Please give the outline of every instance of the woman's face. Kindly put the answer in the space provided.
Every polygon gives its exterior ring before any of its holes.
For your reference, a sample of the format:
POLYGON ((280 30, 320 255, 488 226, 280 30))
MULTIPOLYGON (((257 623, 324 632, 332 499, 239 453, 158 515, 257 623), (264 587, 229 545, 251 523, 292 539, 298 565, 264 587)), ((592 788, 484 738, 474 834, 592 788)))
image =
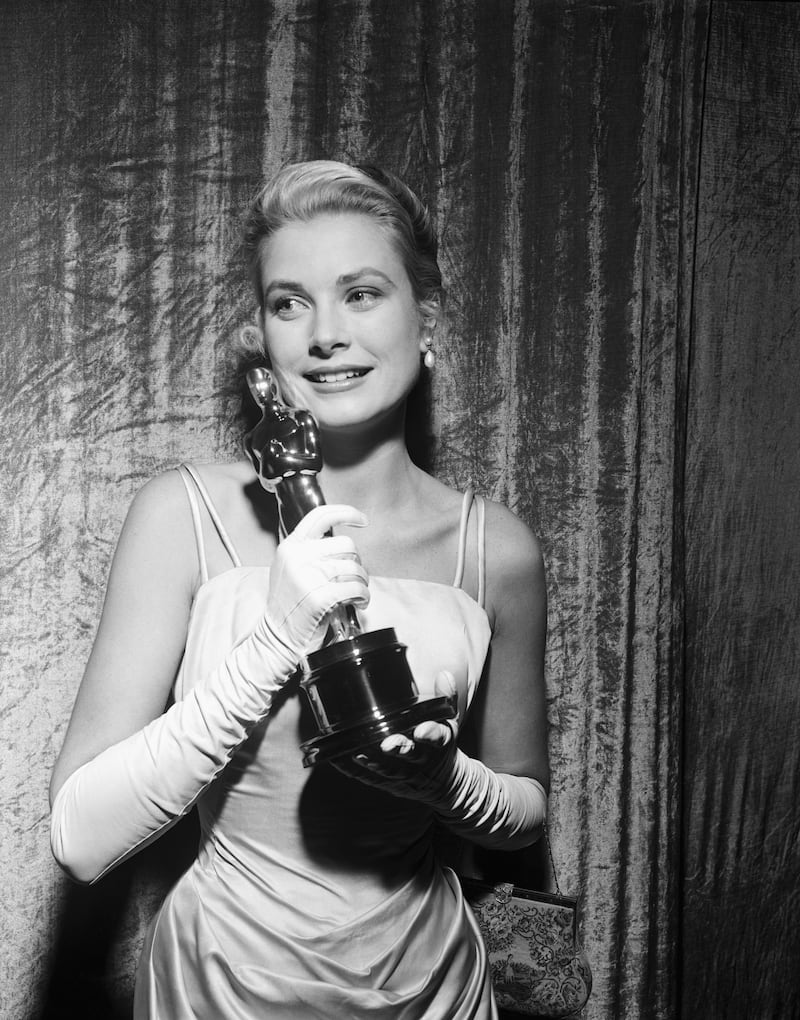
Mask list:
POLYGON ((417 379, 420 364, 422 317, 402 261, 382 229, 366 214, 323 214, 307 222, 290 223, 279 229, 266 244, 260 261, 265 305, 263 324, 267 352, 284 399, 290 404, 309 409, 322 429, 348 430, 375 426, 396 416, 417 379))

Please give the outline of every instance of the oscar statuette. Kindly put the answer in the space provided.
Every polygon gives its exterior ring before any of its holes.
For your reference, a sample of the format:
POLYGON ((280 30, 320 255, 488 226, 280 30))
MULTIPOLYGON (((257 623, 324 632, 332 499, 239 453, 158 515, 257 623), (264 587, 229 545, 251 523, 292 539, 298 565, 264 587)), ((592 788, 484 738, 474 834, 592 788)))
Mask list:
MULTIPOLYGON (((301 686, 309 702, 318 733, 301 745, 304 766, 352 755, 381 742, 388 734, 409 732, 422 721, 442 721, 456 716, 454 697, 421 698, 406 659, 406 649, 392 627, 363 633, 354 605, 341 605, 329 614, 325 645, 308 655, 301 686)), ((325 502, 316 476, 323 463, 317 424, 309 411, 283 405, 275 382, 269 370, 257 367, 248 373, 247 380, 253 398, 262 410, 262 419, 246 436, 243 444, 263 487, 276 496, 282 532, 288 535, 311 509, 325 502)))

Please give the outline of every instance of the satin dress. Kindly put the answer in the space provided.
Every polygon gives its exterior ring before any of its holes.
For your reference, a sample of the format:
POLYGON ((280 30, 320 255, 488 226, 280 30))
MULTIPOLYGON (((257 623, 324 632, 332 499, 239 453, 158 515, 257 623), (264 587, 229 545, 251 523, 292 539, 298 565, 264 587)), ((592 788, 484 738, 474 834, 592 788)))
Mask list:
MULTIPOLYGON (((490 1020, 497 1017, 483 942, 455 875, 437 862, 431 844, 432 814, 429 809, 344 776, 327 763, 304 769, 300 744, 315 733, 304 694, 290 682, 218 777, 197 801, 201 832, 198 857, 168 895, 149 928, 137 974, 134 1020, 346 1020, 490 1020)), ((371 576, 371 603, 361 614, 364 631, 392 626, 408 649, 408 660, 421 694, 433 696, 435 674, 446 668, 456 677, 460 710, 468 708, 478 684, 492 634, 484 608, 459 587, 472 494, 465 497, 456 585, 371 576)), ((203 580, 192 607, 185 652, 174 693, 180 699, 253 630, 264 607, 269 568, 242 566, 196 469, 181 469, 192 506, 203 580), (207 578, 200 516, 208 511, 232 559, 231 569, 207 578)), ((482 509, 477 500, 479 550, 483 543, 482 509)))

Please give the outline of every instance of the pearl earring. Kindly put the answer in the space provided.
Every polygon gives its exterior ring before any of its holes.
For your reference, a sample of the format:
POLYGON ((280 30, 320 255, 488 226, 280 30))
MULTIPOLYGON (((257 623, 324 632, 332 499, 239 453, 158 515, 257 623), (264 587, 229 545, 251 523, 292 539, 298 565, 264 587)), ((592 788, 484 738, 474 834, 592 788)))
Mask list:
POLYGON ((435 355, 432 349, 432 339, 429 337, 425 339, 426 348, 427 349, 424 355, 423 362, 424 366, 429 370, 432 370, 435 364, 435 355))

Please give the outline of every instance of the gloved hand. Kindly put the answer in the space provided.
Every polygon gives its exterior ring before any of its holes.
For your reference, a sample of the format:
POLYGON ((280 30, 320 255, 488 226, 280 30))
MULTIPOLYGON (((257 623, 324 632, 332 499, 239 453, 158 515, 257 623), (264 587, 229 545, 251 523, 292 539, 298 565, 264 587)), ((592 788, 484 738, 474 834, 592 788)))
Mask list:
POLYGON ((351 538, 343 536, 326 536, 326 532, 338 525, 363 526, 367 523, 366 517, 354 508, 342 505, 322 505, 311 510, 279 545, 270 570, 270 580, 264 619, 269 632, 289 649, 295 668, 301 659, 320 645, 327 628, 326 617, 334 606, 347 603, 363 607, 369 602, 368 579, 351 538))
MULTIPOLYGON (((442 722, 426 721, 419 724, 409 733, 395 733, 384 738, 379 745, 348 758, 337 759, 333 764, 345 774, 399 796, 422 800, 421 791, 429 783, 430 777, 446 767, 455 755, 460 720, 456 717, 442 722)), ((434 695, 457 698, 455 681, 450 672, 443 671, 435 678, 434 695)))
POLYGON ((75 879, 90 883, 154 840, 188 810, 228 762, 232 754, 256 724, 268 714, 273 696, 297 667, 298 660, 318 643, 326 614, 340 602, 366 603, 369 597, 366 575, 350 538, 321 537, 336 524, 365 524, 364 516, 349 506, 322 506, 312 511, 280 546, 270 578, 264 614, 254 632, 235 647, 209 676, 199 679, 184 699, 139 731, 109 747, 72 773, 55 796, 51 818, 51 845, 56 859, 75 879))
MULTIPOLYGON (((481 762, 464 754, 457 746, 458 727, 454 719, 444 723, 424 722, 415 727, 411 734, 393 734, 383 740, 378 749, 335 761, 336 767, 347 775, 396 795, 428 804, 453 832, 486 847, 512 850, 529 845, 538 839, 546 817, 547 795, 542 785, 535 779, 494 772, 481 762)), ((436 679, 436 695, 455 695, 455 683, 451 674, 443 672, 436 679)))

